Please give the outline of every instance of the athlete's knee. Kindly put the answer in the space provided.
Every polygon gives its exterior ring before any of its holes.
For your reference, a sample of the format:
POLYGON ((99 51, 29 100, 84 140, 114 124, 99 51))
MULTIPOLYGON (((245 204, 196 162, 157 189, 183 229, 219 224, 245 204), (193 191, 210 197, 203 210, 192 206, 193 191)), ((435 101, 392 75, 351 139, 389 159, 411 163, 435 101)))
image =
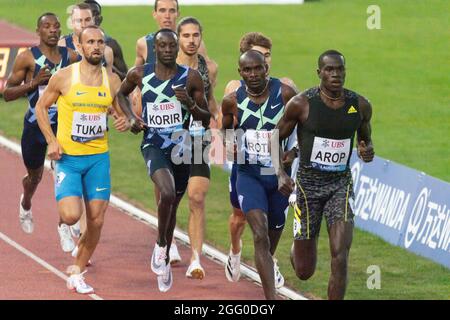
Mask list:
POLYGON ((174 203, 176 199, 176 195, 175 190, 165 189, 161 190, 160 191, 160 202, 164 203, 165 204, 172 204, 174 203))
POLYGON ((307 280, 312 277, 315 272, 315 260, 311 259, 307 262, 306 259, 299 259, 301 258, 295 256, 294 251, 292 246, 290 257, 291 264, 294 270, 297 277, 301 280, 307 280))
POLYGON ((346 273, 348 261, 348 257, 347 250, 343 250, 336 252, 332 253, 331 260, 331 269, 332 273, 346 273))
POLYGON ((29 181, 27 182, 33 185, 37 185, 41 182, 43 174, 42 172, 36 172, 38 173, 28 174, 25 178, 24 176, 24 180, 29 181))
POLYGON ((255 246, 260 247, 267 248, 268 251, 270 247, 270 242, 269 237, 267 231, 262 228, 260 228, 253 231, 253 235, 255 246))
POLYGON ((101 229, 103 226, 104 222, 104 218, 101 214, 100 216, 94 217, 86 217, 87 219, 87 223, 88 223, 90 227, 92 227, 96 229, 101 229))
POLYGON ((200 191, 192 191, 194 192, 189 192, 189 202, 191 207, 200 208, 204 207, 205 195, 206 195, 204 192, 200 191))
POLYGON ((62 222, 70 226, 71 225, 75 225, 73 224, 77 223, 81 216, 80 212, 78 210, 70 209, 71 208, 67 209, 67 208, 61 211, 60 209, 60 217, 62 222))
POLYGON ((233 212, 230 217, 230 224, 231 228, 239 228, 245 225, 246 224, 246 220, 244 215, 242 214, 236 214, 233 212))

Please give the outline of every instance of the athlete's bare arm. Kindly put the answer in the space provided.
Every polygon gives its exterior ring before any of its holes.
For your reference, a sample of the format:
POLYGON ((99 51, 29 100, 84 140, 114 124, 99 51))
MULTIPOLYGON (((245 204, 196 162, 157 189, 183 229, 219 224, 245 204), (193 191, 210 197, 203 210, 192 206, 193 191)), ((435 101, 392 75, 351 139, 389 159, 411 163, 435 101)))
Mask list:
POLYGON ((224 145, 226 149, 227 159, 232 162, 236 156, 236 149, 234 129, 237 123, 237 101, 236 94, 233 90, 233 92, 225 96, 222 101, 222 126, 221 131, 223 145, 224 145))
MULTIPOLYGON (((285 105, 298 93, 296 87, 282 82, 281 86, 283 103, 285 105)), ((293 148, 282 153, 282 164, 284 168, 290 168, 294 160, 297 156, 297 152, 296 152, 295 148, 293 148)), ((293 137, 293 134, 297 134, 292 132, 289 138, 293 137)), ((280 152, 284 151, 282 149, 280 145, 280 152)))
POLYGON ((208 106, 209 110, 213 118, 217 121, 219 117, 219 110, 217 102, 214 95, 214 89, 216 84, 217 74, 217 66, 214 72, 214 67, 213 63, 207 63, 208 67, 208 71, 210 83, 210 88, 208 98, 207 96, 208 106))
POLYGON ((357 146, 358 156, 365 162, 371 162, 373 159, 375 154, 371 137, 371 126, 370 122, 372 115, 372 107, 370 103, 367 99, 362 96, 359 96, 359 104, 361 116, 361 123, 357 131, 357 135, 358 147, 357 146))
POLYGON ((115 39, 109 38, 107 41, 107 45, 112 49, 113 53, 113 61, 114 59, 113 67, 114 73, 118 74, 120 79, 123 80, 126 76, 128 69, 123 57, 123 53, 121 48, 119 44, 115 39))
POLYGON ((136 51, 135 66, 143 65, 145 63, 147 55, 147 46, 146 42, 145 37, 142 37, 138 39, 136 45, 136 51))
POLYGON ((206 98, 205 99, 204 85, 203 81, 198 71, 190 68, 187 81, 186 88, 179 87, 174 89, 175 94, 177 99, 188 108, 194 119, 195 120, 201 120, 204 127, 208 127, 211 115, 208 109, 208 104, 206 98))
POLYGON ((50 71, 48 67, 41 68, 36 77, 32 80, 32 76, 34 71, 34 58, 30 50, 26 50, 19 55, 15 60, 12 72, 7 81, 5 90, 3 94, 5 101, 10 101, 15 100, 36 89, 40 85, 47 83, 51 76, 50 71), (22 82, 26 82, 23 85, 22 82))
MULTIPOLYGON (((131 125, 131 130, 135 135, 145 128, 145 124, 139 115, 137 116, 135 112, 133 111, 129 101, 126 97, 132 93, 135 88, 139 88, 142 84, 142 79, 144 71, 144 66, 140 65, 129 70, 125 79, 122 83, 119 90, 118 100, 120 108, 130 121, 131 125)), ((140 115, 143 111, 139 109, 138 114, 140 115)))
POLYGON ((51 160, 59 160, 62 154, 62 148, 58 142, 52 130, 48 116, 48 110, 57 100, 60 95, 64 95, 70 86, 72 68, 64 68, 56 72, 51 78, 46 88, 36 104, 36 115, 38 124, 41 131, 45 138, 48 145, 47 151, 48 155, 51 160))
MULTIPOLYGON (((271 146, 281 145, 281 141, 287 138, 293 131, 296 125, 299 133, 302 125, 307 119, 309 111, 309 104, 307 98, 302 94, 298 94, 289 101, 286 106, 285 112, 279 121, 276 127, 278 134, 273 134, 271 140, 271 146)), ((276 174, 278 178, 278 189, 284 196, 288 197, 293 191, 295 184, 293 180, 286 173, 282 165, 282 152, 271 152, 273 166, 274 166, 276 174)), ((299 136, 297 140, 301 140, 299 136)))
POLYGON ((128 98, 124 97, 119 97, 124 94, 119 92, 120 87, 121 83, 120 79, 117 74, 113 73, 109 73, 108 75, 110 86, 111 94, 113 98, 112 106, 113 110, 112 115, 114 119, 114 126, 118 131, 122 132, 127 131, 130 127, 130 123, 127 117, 121 109, 119 104, 119 100, 128 98))
POLYGON ((237 104, 236 93, 233 91, 225 96, 222 101, 222 109, 221 107, 222 115, 222 130, 230 129, 234 129, 236 123, 235 119, 237 118, 237 104))

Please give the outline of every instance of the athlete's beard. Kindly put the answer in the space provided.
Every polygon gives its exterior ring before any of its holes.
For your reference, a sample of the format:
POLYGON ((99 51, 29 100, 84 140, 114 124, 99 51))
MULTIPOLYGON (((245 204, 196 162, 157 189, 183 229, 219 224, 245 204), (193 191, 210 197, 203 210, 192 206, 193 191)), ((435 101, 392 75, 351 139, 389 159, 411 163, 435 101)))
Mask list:
POLYGON ((86 61, 90 64, 93 65, 98 65, 102 62, 103 56, 96 57, 90 56, 85 56, 86 61))

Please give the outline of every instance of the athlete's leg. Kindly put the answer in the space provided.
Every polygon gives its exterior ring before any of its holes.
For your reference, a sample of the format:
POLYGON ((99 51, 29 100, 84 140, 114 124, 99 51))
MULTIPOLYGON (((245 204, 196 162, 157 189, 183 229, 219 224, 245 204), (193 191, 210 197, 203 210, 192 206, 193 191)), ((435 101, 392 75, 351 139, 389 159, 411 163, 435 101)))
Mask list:
POLYGON ((230 202, 232 206, 232 212, 229 218, 229 227, 231 242, 231 253, 234 255, 239 255, 242 249, 241 246, 241 238, 244 231, 245 230, 246 220, 245 216, 241 209, 239 204, 236 184, 237 182, 237 165, 233 164, 229 181, 229 190, 230 202))
POLYGON ((318 237, 311 239, 300 240, 294 239, 292 247, 290 257, 292 265, 298 278, 302 280, 307 280, 314 274, 316 266, 317 258, 317 251, 318 237))
POLYGON ((168 243, 170 244, 173 238, 169 238, 167 233, 170 227, 171 221, 172 208, 175 203, 176 197, 175 187, 175 183, 173 175, 171 171, 167 168, 160 168, 152 174, 151 178, 160 191, 160 199, 158 205, 158 237, 157 242, 160 247, 165 247, 168 243))
POLYGON ((22 207, 26 210, 31 210, 31 200, 42 178, 44 167, 43 165, 36 169, 27 168, 27 175, 22 179, 23 191, 22 207))
POLYGON ((204 236, 205 214, 205 199, 209 186, 209 179, 204 177, 194 176, 189 179, 188 190, 190 214, 189 216, 188 231, 192 251, 191 262, 196 259, 201 255, 204 236))
POLYGON ((260 276, 264 292, 266 299, 272 300, 276 300, 275 292, 274 273, 274 269, 272 257, 270 253, 270 243, 268 233, 268 222, 266 213, 259 209, 249 210, 246 214, 247 220, 253 233, 255 253, 255 261, 256 267, 260 276))
POLYGON ((344 298, 347 282, 347 270, 349 253, 352 241, 353 227, 353 222, 340 220, 333 224, 329 228, 329 238, 331 257, 331 272, 328 289, 328 298, 331 300, 340 299, 344 298))
POLYGON ((229 218, 229 227, 231 242, 231 252, 236 255, 240 253, 242 248, 241 247, 241 238, 246 226, 246 219, 241 209, 235 208, 233 205, 232 209, 232 213, 229 218))
POLYGON ((109 201, 95 199, 85 203, 86 213, 86 231, 82 235, 78 243, 78 252, 77 256, 75 260, 75 264, 81 272, 84 270, 98 243, 100 238, 101 232, 103 226, 105 213, 108 206, 109 201))

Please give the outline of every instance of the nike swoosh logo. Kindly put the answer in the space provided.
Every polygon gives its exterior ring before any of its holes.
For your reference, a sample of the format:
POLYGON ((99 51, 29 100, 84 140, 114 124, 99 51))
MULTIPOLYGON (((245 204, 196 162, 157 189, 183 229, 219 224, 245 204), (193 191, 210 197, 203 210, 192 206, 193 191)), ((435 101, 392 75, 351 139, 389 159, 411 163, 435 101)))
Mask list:
POLYGON ((278 105, 272 106, 271 105, 271 109, 274 109, 280 105, 280 103, 276 104, 278 105))
POLYGON ((175 86, 173 85, 172 84, 172 89, 176 89, 176 88, 184 86, 182 85, 184 84, 180 84, 175 86))
POLYGON ((275 228, 278 229, 283 227, 284 225, 285 224, 281 225, 276 225, 275 228))
POLYGON ((98 192, 103 191, 109 189, 107 188, 98 188, 97 186, 96 191, 98 192))
POLYGON ((81 92, 77 91, 76 94, 78 96, 88 93, 86 92, 81 92))

